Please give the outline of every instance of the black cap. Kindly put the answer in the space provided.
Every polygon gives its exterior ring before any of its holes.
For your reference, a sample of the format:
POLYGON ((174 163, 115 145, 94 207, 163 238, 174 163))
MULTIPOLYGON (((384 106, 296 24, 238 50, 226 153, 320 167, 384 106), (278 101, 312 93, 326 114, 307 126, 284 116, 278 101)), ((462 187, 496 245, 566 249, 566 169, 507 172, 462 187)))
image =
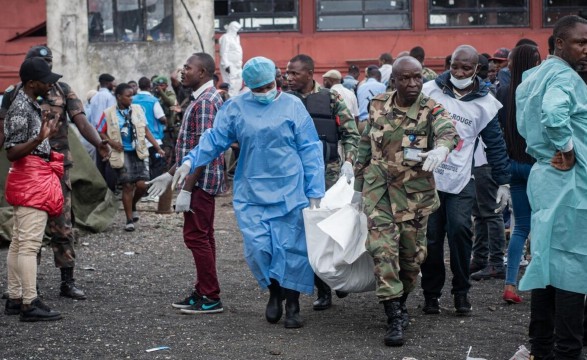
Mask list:
POLYGON ((48 64, 43 58, 36 57, 25 59, 21 66, 19 73, 22 83, 25 84, 29 81, 40 81, 44 83, 51 84, 55 83, 63 76, 52 72, 48 64))
POLYGON ((107 82, 111 82, 115 80, 115 79, 112 75, 105 73, 100 75, 98 80, 99 80, 100 83, 107 82))
POLYGON ((38 45, 30 48, 26 55, 25 59, 34 58, 34 57, 51 58, 52 60, 52 51, 47 47, 43 45, 38 45))

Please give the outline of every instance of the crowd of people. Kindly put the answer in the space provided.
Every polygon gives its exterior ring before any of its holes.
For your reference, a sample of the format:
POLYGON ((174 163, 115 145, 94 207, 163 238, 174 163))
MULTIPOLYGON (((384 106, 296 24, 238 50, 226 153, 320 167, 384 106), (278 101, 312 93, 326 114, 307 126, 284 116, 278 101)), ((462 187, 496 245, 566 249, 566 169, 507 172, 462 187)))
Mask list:
MULTIPOLYGON (((320 198, 343 176, 362 194, 363 211, 368 217, 366 248, 375 263, 376 297, 383 306, 388 325, 383 339, 386 346, 402 346, 409 317, 406 300, 416 286, 419 273, 425 301, 421 310, 428 315, 439 314, 445 278, 444 243, 448 243, 452 280, 451 293, 456 315, 468 315, 474 310, 469 295, 471 280, 504 279, 503 300, 513 305, 524 301, 517 292, 520 266, 526 264, 524 245, 531 247, 531 260, 518 287, 531 292, 530 338, 532 359, 578 359, 583 345, 587 262, 585 246, 583 204, 587 161, 584 154, 587 113, 587 19, 568 15, 557 21, 548 45, 549 55, 543 60, 537 42, 522 38, 511 51, 502 47, 489 56, 470 45, 459 45, 446 59, 446 70, 439 74, 426 67, 424 48, 417 46, 396 56, 386 53, 365 70, 361 81, 359 67, 352 65, 344 77, 337 68, 325 72, 322 85, 314 80, 314 60, 303 53, 290 58, 284 73, 269 59, 259 56, 249 59, 242 68, 243 89, 235 89, 236 58, 220 65, 225 83, 219 84, 214 58, 206 53, 195 53, 169 78, 161 75, 118 84, 110 73, 99 75, 99 88, 88 93, 86 107, 52 69, 52 52, 45 46, 32 47, 20 69, 21 83, 6 90, 0 114, 3 130, 0 140, 12 165, 7 178, 6 198, 14 208, 14 232, 8 255, 8 294, 4 314, 19 315, 22 321, 59 320, 62 314, 46 306, 37 296, 36 277, 37 256, 46 222, 51 230, 56 266, 61 269, 61 295, 81 300, 86 297, 73 280, 74 258, 71 212, 71 188, 67 174, 73 160, 67 144, 68 118, 78 127, 88 150, 111 190, 121 189, 126 231, 134 231, 139 218, 137 203, 145 196, 155 199, 176 189, 175 211, 184 215, 183 240, 194 258, 196 280, 189 296, 171 305, 186 315, 223 312, 217 273, 214 228, 215 197, 226 191, 227 172, 224 152, 232 147, 238 155, 233 187, 233 207, 243 238, 245 259, 260 287, 270 292, 264 316, 271 323, 283 322, 286 329, 303 327, 299 302, 300 293, 312 294, 317 289, 313 310, 326 310, 333 304, 331 287, 313 272, 308 260, 302 210, 320 208, 320 198), (505 256, 507 226, 513 225, 505 256)), ((339 299, 349 295, 337 290, 339 299)))

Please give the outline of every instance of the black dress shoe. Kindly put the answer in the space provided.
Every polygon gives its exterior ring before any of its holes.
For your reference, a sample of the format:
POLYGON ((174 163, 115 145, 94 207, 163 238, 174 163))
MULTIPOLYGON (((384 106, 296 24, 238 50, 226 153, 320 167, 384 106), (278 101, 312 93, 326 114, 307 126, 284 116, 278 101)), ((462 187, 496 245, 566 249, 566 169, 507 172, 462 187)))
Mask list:
POLYGON ((439 314, 440 312, 439 299, 436 297, 428 297, 430 298, 425 298, 425 304, 422 310, 426 314, 439 314))
POLYGON ((318 298, 313 302, 313 310, 319 311, 321 310, 325 310, 331 307, 332 303, 332 296, 330 292, 326 293, 318 294, 318 298))
POLYGON ((468 299, 468 295, 465 293, 458 293, 454 295, 454 305, 457 315, 465 315, 469 314, 472 310, 472 307, 468 299))
POLYGON ((22 299, 11 299, 9 298, 6 300, 4 314, 7 315, 19 315, 21 311, 22 299))
POLYGON ((474 281, 487 280, 492 278, 501 279, 505 279, 505 271, 504 266, 498 267, 491 265, 489 265, 484 268, 478 271, 471 274, 471 279, 476 280, 474 281))
POLYGON ((29 305, 22 305, 20 315, 20 321, 25 322, 50 321, 60 320, 62 318, 60 313, 51 309, 37 298, 29 305))

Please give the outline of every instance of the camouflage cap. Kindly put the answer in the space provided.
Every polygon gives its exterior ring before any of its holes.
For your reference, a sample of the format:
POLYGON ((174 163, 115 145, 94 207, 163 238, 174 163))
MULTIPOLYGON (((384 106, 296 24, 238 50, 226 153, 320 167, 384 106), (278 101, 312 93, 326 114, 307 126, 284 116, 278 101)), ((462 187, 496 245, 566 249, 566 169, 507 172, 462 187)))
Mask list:
POLYGON ((153 80, 153 82, 155 85, 168 84, 168 79, 164 76, 159 76, 153 80))
POLYGON ((52 60, 52 51, 47 47, 43 45, 38 45, 30 48, 26 55, 25 59, 27 59, 36 57, 51 58, 52 60))

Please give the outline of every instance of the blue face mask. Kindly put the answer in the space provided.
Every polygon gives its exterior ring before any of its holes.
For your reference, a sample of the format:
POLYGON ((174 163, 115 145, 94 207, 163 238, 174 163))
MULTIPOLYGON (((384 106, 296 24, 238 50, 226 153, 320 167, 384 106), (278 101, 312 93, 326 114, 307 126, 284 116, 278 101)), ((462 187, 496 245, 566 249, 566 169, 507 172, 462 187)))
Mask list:
POLYGON ((274 88, 265 93, 258 93, 252 92, 254 99, 260 103, 265 105, 270 104, 274 100, 278 93, 277 89, 275 86, 274 88))

